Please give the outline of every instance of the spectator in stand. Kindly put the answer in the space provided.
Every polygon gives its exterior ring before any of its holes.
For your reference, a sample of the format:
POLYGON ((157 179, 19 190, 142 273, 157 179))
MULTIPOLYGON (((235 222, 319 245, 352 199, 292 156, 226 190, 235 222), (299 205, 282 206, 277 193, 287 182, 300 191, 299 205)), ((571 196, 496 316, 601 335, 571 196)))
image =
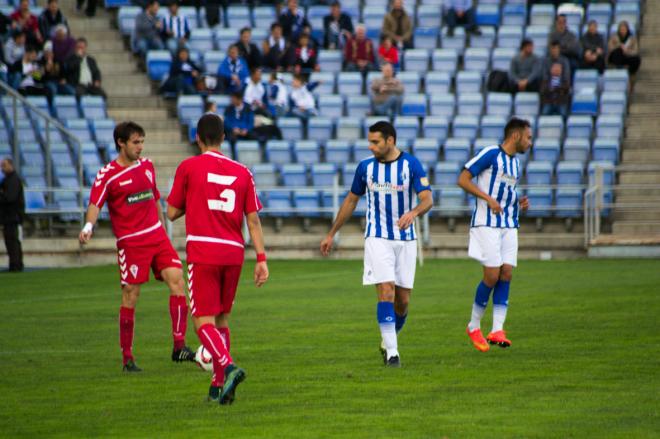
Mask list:
POLYGON ((412 48, 412 30, 413 32, 412 20, 404 9, 402 0, 393 0, 390 12, 385 15, 383 20, 382 31, 383 36, 391 38, 395 43, 398 49, 408 48, 412 48))
POLYGON ((238 49, 234 44, 228 48, 228 55, 219 66, 218 70, 219 84, 223 87, 225 92, 230 94, 240 92, 242 91, 246 79, 249 75, 249 70, 246 62, 243 58, 239 57, 239 53, 238 49))
POLYGON ((318 83, 307 84, 306 77, 300 74, 295 74, 292 81, 292 87, 289 100, 290 116, 298 117, 306 124, 309 118, 317 114, 316 103, 312 91, 318 84, 318 83))
POLYGON ((570 64, 568 59, 561 54, 560 43, 557 41, 552 41, 550 44, 548 55, 544 61, 542 69, 542 79, 548 79, 551 74, 552 65, 558 63, 562 65, 562 74, 564 78, 570 82, 571 80, 571 69, 570 64))
POLYGON ((53 46, 54 60, 62 66, 75 50, 76 44, 76 40, 70 36, 67 28, 63 25, 56 26, 54 31, 53 46))
POLYGON ((597 69, 601 75, 605 68, 605 41, 603 35, 598 32, 598 22, 592 19, 588 24, 587 32, 581 37, 581 45, 583 49, 583 54, 581 67, 587 69, 597 69))
POLYGON ((88 55, 87 51, 88 45, 87 40, 81 37, 77 39, 75 52, 68 59, 65 66, 65 72, 67 79, 67 83, 75 88, 75 93, 78 98, 84 95, 91 95, 102 96, 105 100, 106 94, 102 88, 101 79, 102 81, 101 73, 94 58, 88 55))
POLYGON ((392 39, 386 36, 381 37, 381 42, 380 46, 378 50, 378 61, 380 66, 387 63, 392 65, 395 69, 399 69, 399 52, 396 46, 393 45, 392 39))
POLYGON ((250 108, 243 101, 243 94, 239 91, 235 91, 230 94, 230 105, 225 108, 224 115, 225 128, 227 140, 233 143, 238 140, 250 140, 254 138, 252 132, 254 128, 254 114, 250 108))
POLYGON ((262 80, 262 69, 257 67, 251 71, 250 77, 246 82, 246 86, 243 95, 243 100, 251 109, 255 114, 265 116, 271 118, 272 116, 269 110, 268 105, 267 87, 262 80))
POLYGON ((549 36, 549 42, 558 41, 560 45, 560 54, 568 59, 572 73, 579 66, 582 54, 582 50, 580 42, 576 35, 567 28, 567 19, 565 15, 561 14, 555 18, 555 27, 549 36))
POLYGON ((273 23, 271 26, 271 35, 265 39, 262 45, 263 51, 263 66, 272 70, 281 70, 286 68, 286 56, 288 52, 288 47, 286 39, 282 36, 282 26, 278 23, 273 23))
POLYGON ((252 30, 248 27, 243 27, 240 32, 240 38, 235 44, 237 47, 239 52, 239 56, 243 58, 246 62, 250 71, 262 65, 262 56, 258 46, 251 41, 252 30))
POLYGON ((142 12, 136 16, 134 36, 135 40, 135 49, 143 58, 149 50, 164 50, 164 45, 160 35, 163 24, 157 16, 159 8, 159 4, 157 0, 148 0, 147 4, 142 12))
POLYGON ((289 53, 287 63, 289 70, 297 74, 302 73, 310 73, 313 71, 319 71, 319 67, 317 60, 318 55, 316 50, 310 45, 310 39, 308 34, 302 33, 298 40, 298 45, 289 47, 289 53))
POLYGON ((481 35, 481 31, 477 28, 475 17, 475 12, 472 0, 449 0, 444 3, 446 10, 447 35, 453 38, 455 26, 463 25, 467 32, 471 32, 475 35, 481 35))
POLYGON ((288 112, 288 91, 286 86, 280 78, 278 73, 274 72, 271 72, 269 81, 267 85, 267 95, 269 112, 275 117, 282 117, 288 112))
MULTIPOLYGON (((97 0, 86 0, 87 1, 87 5, 85 9, 85 15, 88 17, 92 17, 95 15, 96 5, 97 0)), ((79 12, 82 11, 83 4, 85 3, 85 0, 80 0, 76 0, 76 8, 79 12)))
POLYGON ((218 114, 217 102, 210 100, 206 100, 204 104, 204 114, 212 113, 213 114, 218 114))
POLYGON ((7 16, 1 11, 0 12, 0 43, 6 37, 7 37, 11 28, 11 19, 7 16))
POLYGON ((7 42, 4 48, 4 59, 7 66, 10 66, 18 61, 22 59, 25 52, 26 44, 26 35, 24 31, 20 30, 15 30, 12 34, 12 38, 7 42))
POLYGON ((63 66, 55 60, 54 54, 52 48, 53 45, 52 41, 47 41, 44 45, 43 53, 41 61, 41 66, 44 73, 43 80, 44 84, 50 91, 50 95, 75 95, 75 89, 67 84, 65 79, 63 66))
POLYGON ((41 14, 38 19, 39 31, 45 40, 53 39, 56 26, 61 25, 68 27, 68 23, 66 19, 59 8, 58 0, 48 0, 46 9, 41 14))
POLYGON ((187 42, 190 37, 191 31, 187 17, 178 13, 180 12, 178 0, 173 0, 169 5, 169 14, 162 18, 161 28, 162 32, 161 36, 167 48, 173 55, 178 53, 178 49, 181 47, 189 48, 187 42))
POLYGON ((41 49, 44 42, 44 38, 39 31, 39 21, 37 17, 30 12, 29 5, 29 0, 20 0, 19 6, 10 16, 12 23, 12 27, 22 30, 26 33, 27 43, 41 49))
POLYGON ((639 54, 638 42, 635 36, 631 34, 629 25, 627 21, 621 21, 618 26, 616 33, 610 37, 608 44, 609 62, 619 68, 627 68, 630 74, 635 74, 640 67, 641 61, 639 54))
POLYGON ((347 38, 348 38, 353 34, 354 30, 351 17, 341 11, 341 5, 339 1, 333 1, 330 8, 330 14, 324 17, 323 21, 324 31, 324 39, 323 48, 333 50, 342 49, 347 38))
POLYGON ((12 87, 16 89, 23 95, 46 96, 50 104, 52 104, 52 95, 49 89, 45 87, 44 80, 44 72, 37 60, 38 54, 37 48, 33 46, 27 46, 23 57, 12 65, 9 70, 12 77, 12 87))
POLYGON ((197 94, 196 82, 202 78, 202 71, 194 62, 190 60, 188 48, 181 47, 177 50, 177 54, 171 65, 169 75, 167 80, 163 86, 163 91, 176 93, 178 95, 183 94, 188 95, 197 94))
POLYGON ((371 84, 372 100, 372 113, 375 115, 383 115, 392 118, 399 114, 402 101, 402 97, 404 90, 404 86, 394 75, 394 71, 391 64, 386 63, 381 66, 382 77, 374 79, 371 84))
POLYGON ((570 99, 570 82, 563 73, 563 65, 559 63, 553 63, 550 68, 550 76, 543 81, 541 88, 541 103, 542 107, 541 111, 542 115, 560 115, 565 118, 568 116, 568 106, 570 99))
POLYGON ((344 59, 345 69, 349 71, 361 71, 366 77, 367 71, 376 70, 375 53, 372 41, 366 37, 366 27, 362 24, 358 24, 356 28, 356 35, 348 38, 344 50, 344 59))
POLYGON ((304 10, 298 8, 297 0, 287 0, 287 8, 280 14, 279 21, 282 27, 282 31, 285 38, 291 41, 296 41, 305 27, 310 25, 305 16, 304 10))
POLYGON ((0 163, 0 168, 5 177, 0 183, 0 222, 3 226, 3 234, 9 262, 9 272, 19 272, 23 271, 23 257, 19 227, 25 217, 25 199, 22 182, 15 170, 13 160, 9 157, 5 157, 0 163))
POLYGON ((514 92, 537 92, 539 91, 542 74, 542 61, 534 53, 534 44, 532 40, 528 39, 524 39, 521 44, 519 54, 513 57, 510 64, 509 75, 509 81, 514 92))

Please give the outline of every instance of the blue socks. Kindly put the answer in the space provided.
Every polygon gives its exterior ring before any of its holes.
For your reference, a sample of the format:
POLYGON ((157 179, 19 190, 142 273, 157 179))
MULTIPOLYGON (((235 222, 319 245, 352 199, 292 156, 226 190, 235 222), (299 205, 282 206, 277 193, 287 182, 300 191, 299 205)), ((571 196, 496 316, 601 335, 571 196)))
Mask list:
POLYGON ((394 304, 391 302, 378 302, 377 307, 377 317, 384 346, 387 352, 387 358, 398 355, 397 336, 395 326, 396 318, 394 308, 394 304))
POLYGON ((486 306, 487 306, 492 288, 487 286, 482 280, 478 286, 476 292, 475 299, 472 308, 471 319, 468 325, 469 331, 473 331, 480 328, 480 322, 485 312, 486 306))
POLYGON ((510 282, 508 281, 499 280, 494 288, 493 299, 493 303, 495 307, 495 305, 508 306, 508 302, 510 286, 510 282))
POLYGON ((407 313, 403 315, 399 315, 397 312, 395 315, 395 329, 397 333, 399 333, 405 324, 407 317, 407 313))
POLYGON ((493 287, 488 287, 482 280, 478 286, 476 291, 475 300, 475 304, 476 304, 484 308, 487 306, 492 288, 493 287))

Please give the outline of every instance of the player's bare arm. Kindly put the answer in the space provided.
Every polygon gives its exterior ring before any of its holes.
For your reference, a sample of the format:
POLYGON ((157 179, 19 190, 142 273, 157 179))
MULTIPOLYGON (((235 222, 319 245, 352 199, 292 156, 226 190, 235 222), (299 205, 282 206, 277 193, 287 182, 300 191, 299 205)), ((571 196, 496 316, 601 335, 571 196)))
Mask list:
POLYGON ((157 213, 159 220, 163 226, 164 228, 165 226, 165 218, 162 207, 159 200, 156 203, 157 213))
POLYGON ((93 232, 93 228, 97 221, 100 211, 100 209, 94 204, 90 203, 87 210, 86 215, 86 223, 79 235, 79 242, 82 244, 86 244, 92 237, 93 232))
POLYGON ((399 229, 405 229, 409 227, 413 222, 416 217, 421 216, 428 212, 433 206, 433 199, 432 194, 430 190, 424 190, 419 193, 418 197, 420 201, 417 206, 413 209, 406 213, 399 219, 398 224, 399 229))
POLYGON ((332 247, 334 236, 351 216, 355 209, 360 197, 352 192, 349 192, 343 203, 331 228, 326 237, 321 241, 320 250, 323 256, 328 256, 332 247))
MULTIPOLYGON (((261 223, 257 212, 248 213, 246 217, 248 229, 251 239, 257 255, 261 255, 265 254, 265 247, 261 223)), ((269 273, 266 261, 260 261, 258 260, 255 266, 254 273, 254 277, 255 285, 258 287, 262 286, 267 280, 269 276, 269 273)))
POLYGON ((471 194, 486 201, 489 207, 494 214, 498 214, 502 212, 502 208, 500 204, 493 198, 479 189, 479 187, 472 182, 473 175, 466 169, 464 169, 459 176, 457 183, 460 188, 471 194))
POLYGON ((167 216, 170 221, 174 221, 186 214, 185 211, 186 210, 177 208, 169 204, 168 203, 167 212, 167 216))
POLYGON ((528 209, 530 205, 529 200, 527 196, 522 196, 519 201, 520 206, 522 210, 523 211, 529 210, 528 209))

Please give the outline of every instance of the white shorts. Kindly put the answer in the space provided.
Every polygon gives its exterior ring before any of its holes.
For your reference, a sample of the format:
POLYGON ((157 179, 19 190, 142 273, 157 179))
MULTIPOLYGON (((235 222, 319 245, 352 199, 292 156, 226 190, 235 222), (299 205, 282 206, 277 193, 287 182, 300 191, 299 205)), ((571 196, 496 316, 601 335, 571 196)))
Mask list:
POLYGON ((470 232, 469 246, 468 253, 469 257, 478 260, 483 266, 490 267, 499 267, 505 264, 513 266, 517 266, 518 240, 518 228, 513 228, 471 227, 470 232))
POLYGON ((417 247, 417 241, 408 241, 390 240, 381 238, 367 237, 365 243, 363 285, 370 285, 388 282, 394 282, 396 286, 411 289, 413 288, 416 267, 417 247))

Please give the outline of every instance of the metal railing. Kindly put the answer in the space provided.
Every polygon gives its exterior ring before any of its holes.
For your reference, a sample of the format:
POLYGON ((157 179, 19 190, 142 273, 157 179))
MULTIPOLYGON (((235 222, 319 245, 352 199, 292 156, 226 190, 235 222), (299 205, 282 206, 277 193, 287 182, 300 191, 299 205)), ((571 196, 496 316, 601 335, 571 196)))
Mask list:
POLYGON ((45 162, 45 175, 46 187, 26 187, 24 192, 40 192, 45 194, 46 208, 38 210, 38 214, 42 215, 69 214, 79 214, 81 225, 84 224, 84 167, 82 155, 82 144, 79 138, 48 113, 37 107, 6 83, 0 80, 0 93, 4 97, 11 97, 11 113, 7 115, 12 122, 12 150, 16 171, 20 176, 22 164, 19 143, 19 121, 23 120, 20 113, 19 108, 23 107, 30 123, 34 122, 29 117, 35 118, 35 122, 43 135, 43 143, 45 162), (53 179, 53 167, 51 151, 51 130, 52 126, 58 130, 77 155, 77 168, 78 188, 69 188, 55 187, 53 179), (59 209, 54 207, 54 194, 58 192, 77 193, 78 209, 59 209))

